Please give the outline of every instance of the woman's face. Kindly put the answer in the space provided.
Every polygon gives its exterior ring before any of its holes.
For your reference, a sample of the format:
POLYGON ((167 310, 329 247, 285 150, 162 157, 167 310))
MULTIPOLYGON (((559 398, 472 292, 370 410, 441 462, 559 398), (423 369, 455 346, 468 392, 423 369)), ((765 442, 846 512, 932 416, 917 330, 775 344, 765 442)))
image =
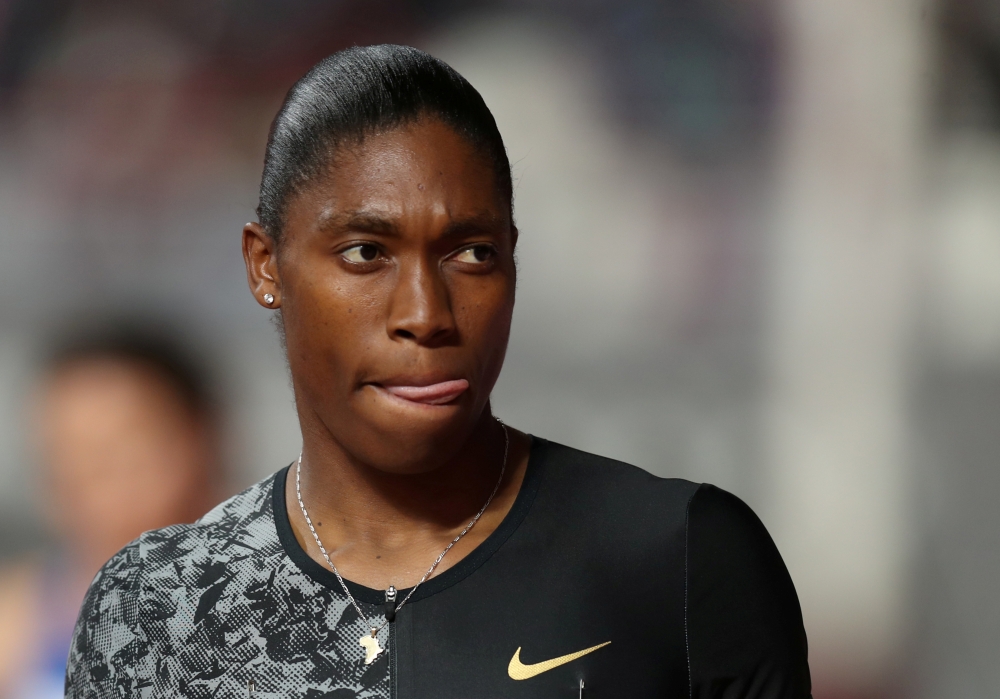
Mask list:
POLYGON ((99 566, 120 548, 146 530, 191 521, 205 513, 215 497, 209 476, 213 455, 210 428, 184 402, 175 386, 144 364, 112 357, 80 358, 59 368, 44 381, 36 399, 34 426, 44 468, 46 511, 64 540, 85 565, 99 566))
POLYGON ((244 231, 244 250, 251 287, 261 304, 264 293, 274 294, 273 306, 281 308, 297 406, 305 437, 331 438, 351 456, 384 472, 413 473, 431 471, 460 448, 482 415, 504 360, 514 303, 516 234, 507 203, 498 192, 491 163, 454 130, 436 119, 428 118, 366 138, 361 145, 340 149, 328 175, 313 182, 288 201, 281 243, 277 247, 255 223, 244 231))

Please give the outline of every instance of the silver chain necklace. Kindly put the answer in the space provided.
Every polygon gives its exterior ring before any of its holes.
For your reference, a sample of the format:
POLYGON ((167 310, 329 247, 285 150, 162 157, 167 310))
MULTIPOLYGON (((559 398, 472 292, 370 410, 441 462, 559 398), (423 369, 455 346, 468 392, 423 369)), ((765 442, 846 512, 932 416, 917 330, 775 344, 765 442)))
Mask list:
MULTIPOLYGON (((371 635, 363 635, 358 642, 366 651, 365 664, 369 666, 384 650, 377 640, 377 634, 390 620, 389 616, 377 626, 366 616, 354 598, 338 570, 332 561, 315 528, 302 498, 301 489, 301 476, 302 454, 301 451, 296 466, 296 491, 299 507, 313 537, 325 560, 334 573, 349 600, 359 615, 371 628, 371 635)), ((498 490, 503 479, 506 467, 509 447, 509 435, 506 425, 497 419, 503 429, 505 441, 504 454, 500 475, 491 493, 483 506, 459 534, 444 548, 418 582, 410 590, 404 599, 394 609, 392 616, 407 603, 418 587, 427 580, 449 551, 474 527, 491 503, 498 490)), ((386 604, 395 604, 396 588, 391 585, 386 591, 386 604)))

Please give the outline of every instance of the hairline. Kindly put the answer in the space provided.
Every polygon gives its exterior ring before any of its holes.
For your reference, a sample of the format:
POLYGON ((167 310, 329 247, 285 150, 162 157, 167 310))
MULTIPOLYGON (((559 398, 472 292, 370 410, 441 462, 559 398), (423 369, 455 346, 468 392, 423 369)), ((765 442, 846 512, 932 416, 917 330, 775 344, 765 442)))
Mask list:
MULTIPOLYGON (((284 228, 288 206, 311 185, 321 185, 332 176, 339 159, 344 155, 362 148, 369 139, 418 125, 425 120, 436 120, 467 142, 479 157, 483 158, 492 175, 494 192, 501 201, 511 229, 515 228, 514 220, 513 189, 507 194, 503 191, 497 165, 489 151, 489 145, 485 142, 478 143, 476 139, 451 122, 438 110, 425 107, 416 113, 366 127, 358 131, 336 137, 332 134, 324 134, 318 137, 317 155, 309 160, 306 168, 295 177, 289 180, 287 189, 282 198, 282 204, 280 226, 284 228)), ((274 233, 261 223, 263 230, 279 246, 284 237, 282 229, 274 233)))

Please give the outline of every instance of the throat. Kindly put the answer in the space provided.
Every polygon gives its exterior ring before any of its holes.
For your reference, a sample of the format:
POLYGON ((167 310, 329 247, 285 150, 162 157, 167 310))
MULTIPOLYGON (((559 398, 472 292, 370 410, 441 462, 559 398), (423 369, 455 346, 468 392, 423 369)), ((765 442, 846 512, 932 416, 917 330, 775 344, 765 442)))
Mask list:
POLYGON ((350 474, 340 470, 331 478, 330 468, 311 467, 305 459, 290 468, 285 486, 285 504, 291 529, 300 547, 309 557, 342 578, 372 589, 408 589, 449 569, 482 543, 498 526, 513 503, 526 465, 526 450, 508 471, 509 440, 505 440, 493 458, 461 472, 445 467, 438 473, 399 477, 388 474, 350 474))

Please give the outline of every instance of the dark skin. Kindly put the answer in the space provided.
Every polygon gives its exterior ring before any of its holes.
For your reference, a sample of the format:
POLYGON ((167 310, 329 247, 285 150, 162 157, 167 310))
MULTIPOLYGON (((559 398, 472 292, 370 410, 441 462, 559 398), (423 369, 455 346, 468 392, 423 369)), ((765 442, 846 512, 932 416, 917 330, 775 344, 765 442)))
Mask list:
MULTIPOLYGON (((418 582, 433 560, 482 507, 499 479, 504 450, 504 431, 491 415, 489 397, 503 364, 514 303, 516 230, 510 218, 508 202, 499 194, 490 162, 462 136, 433 116, 367 137, 359 144, 341 147, 324 177, 309 183, 288 200, 280 243, 272 239, 256 222, 244 226, 242 247, 251 289, 261 306, 282 309, 293 388, 303 437, 302 492, 309 513, 330 556, 345 579, 373 588, 407 588, 418 582), (409 399, 436 386, 448 388, 443 397, 409 399)), ((508 427, 510 442, 506 472, 494 499, 478 523, 444 558, 435 575, 456 564, 495 530, 513 504, 526 470, 530 441, 526 435, 508 427)), ((300 544, 315 561, 326 565, 299 510, 292 471, 285 493, 291 525, 300 544)))

